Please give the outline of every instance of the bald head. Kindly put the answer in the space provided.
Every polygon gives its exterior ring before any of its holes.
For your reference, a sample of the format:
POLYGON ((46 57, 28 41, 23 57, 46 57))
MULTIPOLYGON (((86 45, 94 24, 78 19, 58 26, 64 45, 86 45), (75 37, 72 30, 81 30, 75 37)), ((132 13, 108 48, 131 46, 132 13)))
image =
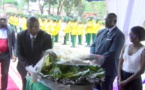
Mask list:
POLYGON ((109 13, 107 16, 108 18, 113 20, 117 20, 117 15, 114 13, 109 13))
POLYGON ((117 21, 117 15, 114 13, 109 13, 106 18, 105 21, 105 25, 107 28, 111 28, 115 26, 117 21))
POLYGON ((37 21, 38 23, 38 19, 34 16, 31 16, 27 18, 27 23, 30 22, 32 22, 37 21))

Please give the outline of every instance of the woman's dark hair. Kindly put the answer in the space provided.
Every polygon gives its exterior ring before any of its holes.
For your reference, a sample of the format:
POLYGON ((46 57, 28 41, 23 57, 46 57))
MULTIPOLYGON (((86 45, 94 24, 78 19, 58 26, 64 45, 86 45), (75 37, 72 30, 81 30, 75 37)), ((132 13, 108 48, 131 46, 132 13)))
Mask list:
POLYGON ((139 40, 140 41, 141 41, 145 40, 145 29, 143 27, 139 26, 135 26, 131 28, 131 31, 138 36, 139 40))

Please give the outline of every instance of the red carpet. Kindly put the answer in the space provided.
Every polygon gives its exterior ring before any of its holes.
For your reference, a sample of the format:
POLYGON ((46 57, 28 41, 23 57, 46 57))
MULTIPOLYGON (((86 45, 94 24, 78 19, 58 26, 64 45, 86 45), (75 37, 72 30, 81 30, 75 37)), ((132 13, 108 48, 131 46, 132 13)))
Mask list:
MULTIPOLYGON (((7 90, 19 90, 18 86, 17 86, 10 76, 9 74, 8 79, 8 85, 7 90)), ((1 88, 1 64, 0 66, 0 90, 1 88)))
MULTIPOLYGON (((7 90, 19 90, 19 89, 15 83, 9 75, 8 81, 8 85, 7 90)), ((0 80, 0 89, 1 87, 1 78, 0 80)))

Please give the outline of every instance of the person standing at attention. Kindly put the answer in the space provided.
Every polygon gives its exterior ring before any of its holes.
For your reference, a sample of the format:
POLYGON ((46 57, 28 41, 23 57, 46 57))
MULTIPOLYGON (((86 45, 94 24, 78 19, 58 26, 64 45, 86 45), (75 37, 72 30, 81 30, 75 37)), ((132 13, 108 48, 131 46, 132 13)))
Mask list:
POLYGON ((97 59, 90 61, 95 64, 95 63, 99 62, 96 60, 100 60, 104 62, 101 65, 101 66, 105 71, 105 81, 103 83, 99 84, 100 88, 99 90, 113 90, 113 82, 115 78, 117 75, 117 70, 119 59, 120 53, 122 49, 122 48, 124 45, 125 39, 124 34, 120 31, 116 25, 117 19, 117 18, 116 14, 112 13, 109 13, 106 18, 105 21, 105 26, 106 28, 102 30, 101 30, 98 32, 94 41, 90 48, 90 51, 92 55, 93 56, 97 59))
POLYGON ((143 27, 138 26, 134 26, 131 30, 129 34, 130 41, 131 43, 125 46, 121 54, 121 57, 119 62, 118 73, 118 82, 119 90, 143 90, 142 87, 141 73, 142 74, 143 74, 145 70, 145 48, 141 43, 141 41, 145 40, 145 31, 143 27))
POLYGON ((18 60, 17 69, 21 76, 22 80, 22 86, 23 84, 22 90, 25 90, 26 83, 26 79, 25 77, 27 73, 26 69, 25 68, 30 65, 35 66, 38 61, 42 58, 44 51, 48 49, 52 49, 52 46, 51 35, 47 34, 46 32, 39 29, 39 23, 37 18, 33 16, 29 16, 31 17, 28 17, 27 22, 27 30, 22 31, 17 34, 17 52, 18 60))
POLYGON ((10 59, 13 59, 15 62, 16 58, 14 54, 15 48, 16 43, 14 42, 16 42, 15 33, 13 29, 11 28, 13 27, 8 26, 7 21, 7 15, 5 13, 1 13, 0 16, 0 54, 1 70, 1 74, 2 74, 1 78, 2 76, 1 81, 1 88, 0 90, 7 90, 8 78, 8 74, 10 62, 10 59))

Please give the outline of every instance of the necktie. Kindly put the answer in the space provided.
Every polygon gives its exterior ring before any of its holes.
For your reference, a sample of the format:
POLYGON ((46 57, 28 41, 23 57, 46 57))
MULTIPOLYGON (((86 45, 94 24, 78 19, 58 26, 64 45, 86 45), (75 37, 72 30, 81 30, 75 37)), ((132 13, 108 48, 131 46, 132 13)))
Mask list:
POLYGON ((108 29, 104 34, 102 40, 104 40, 106 38, 109 31, 108 29))
POLYGON ((33 49, 35 38, 35 37, 32 37, 31 41, 31 45, 33 49))

